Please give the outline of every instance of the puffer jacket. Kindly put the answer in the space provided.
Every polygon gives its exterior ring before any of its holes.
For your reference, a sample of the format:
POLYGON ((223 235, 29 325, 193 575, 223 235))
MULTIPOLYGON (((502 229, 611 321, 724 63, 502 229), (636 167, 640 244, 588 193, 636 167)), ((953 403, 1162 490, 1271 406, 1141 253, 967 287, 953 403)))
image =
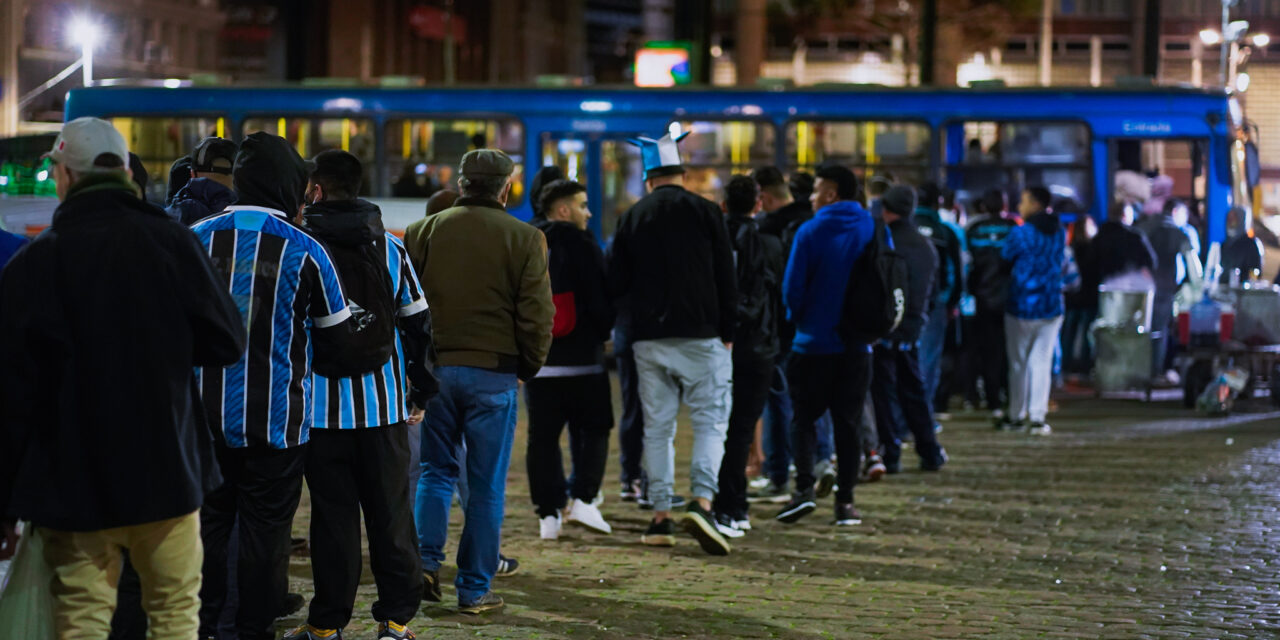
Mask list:
POLYGON ((1006 309, 1008 314, 1020 319, 1031 320, 1051 318, 1064 314, 1063 292, 1066 257, 1066 235, 1057 215, 1043 212, 1030 216, 1024 225, 1011 231, 1001 252, 1004 259, 1010 262, 1012 275, 1006 309))

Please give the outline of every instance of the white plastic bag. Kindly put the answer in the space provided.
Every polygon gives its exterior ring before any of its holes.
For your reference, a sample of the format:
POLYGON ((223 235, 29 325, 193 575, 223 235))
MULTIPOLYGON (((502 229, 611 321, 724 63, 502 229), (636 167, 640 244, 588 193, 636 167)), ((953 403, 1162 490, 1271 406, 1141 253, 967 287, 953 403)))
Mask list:
POLYGON ((44 559, 44 541, 38 529, 24 522, 22 536, 6 577, 0 584, 0 627, 8 638, 21 638, 25 640, 55 640, 52 586, 53 572, 44 559))

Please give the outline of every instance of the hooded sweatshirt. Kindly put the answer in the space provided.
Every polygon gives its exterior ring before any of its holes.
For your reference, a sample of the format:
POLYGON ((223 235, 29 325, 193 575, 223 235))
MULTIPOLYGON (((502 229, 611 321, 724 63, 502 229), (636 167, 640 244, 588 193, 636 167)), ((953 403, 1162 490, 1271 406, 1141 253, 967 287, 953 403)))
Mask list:
POLYGON ((1064 311, 1063 292, 1066 255, 1066 235, 1056 214, 1041 212, 1027 218, 1026 223, 1010 232, 1002 249, 1002 257, 1011 263, 1011 278, 1006 310, 1009 315, 1026 320, 1046 319, 1062 315, 1064 311))
POLYGON ((556 307, 552 342, 545 364, 538 377, 579 375, 597 366, 603 372, 603 345, 609 338, 615 318, 614 310, 607 293, 605 267, 603 253, 591 234, 568 222, 550 220, 544 217, 535 219, 531 224, 546 236, 547 256, 553 303, 556 307))
POLYGON ((797 327, 792 347, 795 352, 806 354, 838 354, 858 345, 845 345, 837 331, 843 309, 843 299, 854 264, 872 237, 874 222, 871 216, 859 203, 852 201, 838 201, 821 209, 798 229, 792 247, 783 284, 783 296, 789 317, 797 327))
POLYGON ((224 210, 229 206, 237 202, 236 194, 230 189, 219 183, 208 178, 198 178, 191 180, 174 195, 166 211, 171 217, 188 226, 224 210))
POLYGON ((264 207, 283 212, 289 220, 299 211, 308 180, 308 165, 284 139, 264 132, 255 132, 246 137, 240 146, 236 156, 233 171, 233 181, 239 205, 264 207))

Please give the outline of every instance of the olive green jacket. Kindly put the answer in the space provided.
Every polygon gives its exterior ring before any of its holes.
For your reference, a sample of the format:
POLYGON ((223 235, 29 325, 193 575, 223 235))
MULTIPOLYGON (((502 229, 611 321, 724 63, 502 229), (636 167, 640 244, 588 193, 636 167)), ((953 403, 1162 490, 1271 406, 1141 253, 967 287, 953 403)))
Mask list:
POLYGON ((450 208, 410 225, 404 236, 405 244, 422 285, 432 313, 434 336, 439 366, 468 366, 516 373, 521 380, 531 379, 544 364, 551 345, 554 310, 549 276, 545 236, 539 230, 509 215, 496 200, 462 197, 450 208))

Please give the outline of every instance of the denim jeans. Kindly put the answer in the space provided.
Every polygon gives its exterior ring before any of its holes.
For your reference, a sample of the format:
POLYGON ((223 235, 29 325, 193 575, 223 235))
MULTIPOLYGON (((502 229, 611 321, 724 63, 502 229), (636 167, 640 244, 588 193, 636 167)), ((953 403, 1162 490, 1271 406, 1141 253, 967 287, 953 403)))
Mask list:
POLYGON ((465 522, 457 554, 458 573, 455 583, 460 604, 470 604, 487 592, 497 568, 505 503, 505 488, 516 422, 517 400, 516 375, 463 366, 444 366, 437 369, 441 392, 427 404, 421 439, 421 479, 418 487, 415 514, 423 570, 437 571, 443 561, 450 509, 465 455, 466 481, 469 493, 464 501, 465 522))
POLYGON ((622 405, 618 436, 620 465, 621 469, 620 480, 623 485, 627 485, 636 480, 644 480, 642 465, 644 425, 643 413, 639 397, 635 358, 628 328, 619 322, 614 331, 614 347, 622 405))
POLYGON ((1093 356, 1093 344, 1090 327, 1097 315, 1097 308, 1071 308, 1066 310, 1061 336, 1061 345, 1063 356, 1063 369, 1064 373, 1087 374, 1092 370, 1093 356))
POLYGON ((948 325, 948 314, 945 306, 935 303, 934 308, 930 310, 927 321, 920 339, 920 366, 925 386, 925 393, 932 406, 938 389, 948 325))
POLYGON ((732 367, 730 353, 717 338, 668 338, 638 341, 633 344, 639 380, 639 391, 644 413, 644 464, 648 481, 649 496, 656 512, 670 511, 674 479, 674 439, 681 397, 689 407, 693 438, 690 474, 692 497, 713 500, 718 490, 718 478, 732 404, 732 367))
MULTIPOLYGON (((762 439, 762 447, 765 459, 764 473, 775 485, 782 487, 786 485, 790 476, 791 454, 790 442, 793 413, 791 395, 786 373, 786 360, 777 363, 773 380, 768 393, 768 398, 763 416, 764 424, 762 439)), ((835 454, 832 419, 828 411, 816 421, 816 436, 815 463, 831 459, 835 454)))

